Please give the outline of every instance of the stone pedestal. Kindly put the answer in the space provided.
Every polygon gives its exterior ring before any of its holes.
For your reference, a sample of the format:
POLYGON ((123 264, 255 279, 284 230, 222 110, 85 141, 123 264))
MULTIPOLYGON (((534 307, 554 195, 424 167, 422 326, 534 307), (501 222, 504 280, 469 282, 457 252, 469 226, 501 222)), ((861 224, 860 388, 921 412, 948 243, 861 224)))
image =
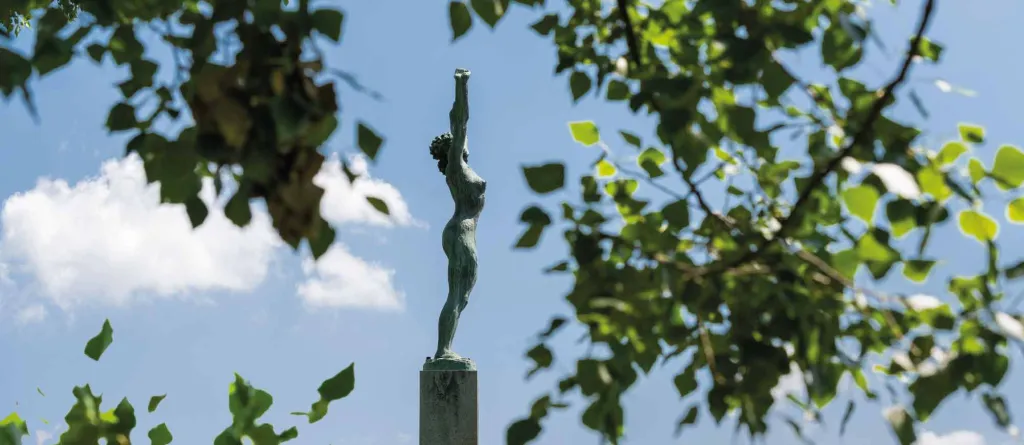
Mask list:
POLYGON ((477 372, 473 370, 422 370, 420 377, 419 445, 478 445, 478 425, 477 372))

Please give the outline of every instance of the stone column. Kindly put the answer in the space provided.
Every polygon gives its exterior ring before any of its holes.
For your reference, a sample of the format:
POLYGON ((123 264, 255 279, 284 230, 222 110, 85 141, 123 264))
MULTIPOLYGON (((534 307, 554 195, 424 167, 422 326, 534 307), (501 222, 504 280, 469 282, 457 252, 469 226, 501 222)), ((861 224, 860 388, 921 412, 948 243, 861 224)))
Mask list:
POLYGON ((420 378, 419 445, 478 445, 478 425, 477 370, 421 370, 420 378))

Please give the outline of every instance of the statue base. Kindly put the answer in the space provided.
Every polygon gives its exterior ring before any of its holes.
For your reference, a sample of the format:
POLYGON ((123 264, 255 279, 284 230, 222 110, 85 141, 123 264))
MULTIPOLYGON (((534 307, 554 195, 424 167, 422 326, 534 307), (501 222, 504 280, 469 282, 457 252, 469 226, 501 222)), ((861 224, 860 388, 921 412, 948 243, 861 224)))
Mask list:
MULTIPOLYGON (((419 445, 478 445, 478 400, 477 395, 478 383, 476 370, 425 370, 420 371, 419 445)), ((450 361, 434 360, 436 366, 472 365, 468 359, 450 361)))
POLYGON ((444 357, 436 359, 430 357, 426 357, 426 361, 422 369, 424 371, 442 371, 446 370, 453 371, 476 371, 476 365, 471 359, 457 356, 453 357, 444 357))

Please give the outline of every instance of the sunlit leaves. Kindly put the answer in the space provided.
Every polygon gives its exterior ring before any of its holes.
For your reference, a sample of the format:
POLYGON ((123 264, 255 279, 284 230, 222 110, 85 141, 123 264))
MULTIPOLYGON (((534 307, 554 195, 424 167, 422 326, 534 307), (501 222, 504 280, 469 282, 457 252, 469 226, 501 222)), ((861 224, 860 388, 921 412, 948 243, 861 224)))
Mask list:
POLYGON ((615 175, 616 169, 614 165, 606 159, 603 159, 598 162, 596 166, 597 172, 597 177, 610 177, 615 175))
POLYGON ((449 22, 452 33, 452 41, 456 40, 468 32, 472 24, 472 17, 466 4, 463 1, 451 0, 448 5, 449 13, 449 22))
POLYGON ((983 179, 986 177, 987 173, 984 166, 981 161, 976 158, 971 158, 968 164, 968 173, 973 184, 976 185, 983 179))
POLYGON ((963 143, 956 141, 952 141, 946 143, 941 149, 936 159, 936 163, 941 166, 952 164, 964 153, 968 151, 967 147, 963 143))
POLYGON ((97 362, 108 347, 109 347, 113 340, 113 330, 110 324, 109 320, 105 320, 99 333, 87 342, 85 349, 85 355, 97 362))
POLYGON ((873 223, 873 216, 880 197, 878 193, 874 188, 867 185, 861 185, 843 191, 843 201, 851 213, 869 225, 873 223))
POLYGON ((943 48, 942 46, 932 41, 926 37, 921 37, 919 43, 918 42, 917 54, 921 57, 932 62, 938 62, 942 52, 943 48))
POLYGON ((959 213, 958 220, 960 230, 964 233, 973 237, 983 244, 995 239, 998 231, 998 223, 994 220, 981 212, 973 210, 967 210, 959 213))
POLYGON ((1009 204, 1008 203, 1006 214, 1007 219, 1011 222, 1024 224, 1024 197, 1013 199, 1009 204))
POLYGON ((979 144, 984 142, 985 134, 984 128, 978 125, 963 123, 958 126, 959 133, 962 140, 971 143, 979 144))
POLYGON ((13 412, 0 421, 0 444, 7 445, 18 445, 22 443, 21 437, 29 434, 27 423, 15 412, 13 412))
POLYGON ((930 272, 936 263, 935 261, 925 260, 908 260, 903 263, 903 273, 905 277, 914 282, 921 283, 925 282, 930 272))
POLYGON ((1010 145, 1003 145, 997 151, 992 169, 990 173, 992 177, 998 180, 1003 184, 1010 187, 1019 187, 1024 181, 1024 153, 1020 148, 1010 145))
POLYGON ((573 140, 585 146, 592 146, 600 141, 600 133, 593 121, 576 121, 567 123, 573 140))
POLYGON ((662 151, 652 147, 650 147, 643 151, 637 158, 638 165, 648 174, 650 178, 656 178, 661 176, 664 174, 660 166, 666 162, 666 156, 662 151))
POLYGON ((561 163, 548 163, 543 165, 531 166, 523 166, 523 172, 528 185, 534 192, 542 194, 550 193, 560 189, 564 186, 565 178, 565 166, 561 163))

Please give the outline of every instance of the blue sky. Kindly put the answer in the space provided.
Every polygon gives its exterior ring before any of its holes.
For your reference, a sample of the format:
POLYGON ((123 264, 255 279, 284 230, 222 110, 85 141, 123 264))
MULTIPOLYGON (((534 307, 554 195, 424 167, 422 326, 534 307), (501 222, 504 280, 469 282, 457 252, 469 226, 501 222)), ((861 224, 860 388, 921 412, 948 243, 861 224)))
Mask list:
MULTIPOLYGON (((327 146, 342 157, 353 154, 355 119, 366 120, 388 139, 368 179, 350 188, 329 168, 321 178, 328 190, 324 212, 339 229, 338 244, 317 267, 279 244, 259 216, 245 232, 230 228, 217 213, 196 233, 187 230, 184 209, 157 208, 153 191, 143 188, 137 162, 121 160, 125 139, 104 133, 106 112, 119 96, 114 84, 126 75, 121 69, 81 60, 35 85, 41 123, 34 124, 18 101, 0 107, 0 195, 3 199, 0 256, 7 271, 0 292, 0 357, 5 357, 0 385, 0 411, 19 410, 39 439, 53 434, 72 401, 71 387, 88 382, 112 404, 125 395, 141 408, 152 394, 169 394, 155 414, 140 414, 139 441, 149 427, 166 421, 179 444, 205 443, 229 424, 225 389, 236 371, 276 397, 267 419, 284 428, 301 419, 286 414, 309 406, 320 381, 355 361, 357 389, 317 425, 301 426, 298 443, 394 445, 416 443, 419 368, 434 348, 437 318, 447 287, 439 233, 451 212, 450 196, 427 150, 431 138, 446 130, 454 67, 471 68, 470 164, 489 182, 488 202, 479 227, 480 277, 456 336, 456 351, 474 359, 480 370, 480 443, 503 443, 505 429, 584 351, 573 343, 582 331, 571 328, 557 339, 555 372, 524 382, 529 363, 522 355, 552 314, 570 312, 562 297, 572 284, 566 277, 543 275, 540 270, 565 256, 564 243, 556 231, 546 233, 539 249, 522 253, 510 249, 521 230, 518 213, 535 200, 520 174, 520 165, 564 159, 570 180, 586 172, 598 152, 573 144, 565 123, 592 119, 609 135, 620 127, 651 135, 651 121, 628 114, 628 108, 589 98, 573 107, 565 78, 553 77, 554 49, 526 28, 536 15, 517 6, 494 33, 477 23, 468 38, 452 46, 443 3, 389 0, 347 3, 344 42, 327 50, 330 64, 351 72, 387 98, 379 102, 341 87, 342 128, 327 146), (115 328, 115 342, 98 364, 81 354, 85 341, 97 332, 105 317, 115 328), (384 196, 398 217, 388 222, 368 211, 361 194, 384 196)), ((916 69, 910 82, 931 109, 925 141, 932 150, 956 134, 956 122, 984 123, 991 143, 977 149, 988 165, 999 143, 1024 143, 1019 116, 1021 60, 1013 55, 1023 38, 1024 5, 1012 0, 940 3, 930 36, 947 47, 941 67, 916 69), (976 98, 943 92, 934 83, 936 77, 976 92, 976 98)), ((675 444, 672 431, 684 408, 670 383, 681 364, 676 361, 656 370, 625 397, 628 444, 675 444)), ((1011 444, 1011 437, 998 430, 976 400, 958 395, 941 407, 921 436, 921 445, 1011 444)), ((984 262, 982 248, 949 226, 937 235, 931 253, 943 260, 927 286, 890 281, 887 290, 944 296, 944 276, 976 272, 984 262)), ((857 75, 875 84, 893 74, 920 2, 906 2, 897 10, 878 0, 871 12, 889 49, 888 57, 873 47, 857 75)), ((836 436, 844 399, 825 411, 826 427, 816 428, 812 437, 822 444, 892 442, 877 404, 860 406, 843 440, 836 436)), ((579 423, 580 402, 546 421, 539 444, 595 443, 599 440, 579 423)), ((683 438, 694 443, 747 442, 726 427, 703 421, 683 438)), ((1024 375, 1018 354, 1003 389, 1018 414, 1024 413, 1024 375)), ((1020 255, 1011 249, 1024 241, 1024 230, 1004 223, 1000 236, 1006 260, 1020 255)), ((777 414, 767 444, 792 444, 796 440, 777 414)), ((812 79, 824 79, 817 57, 810 53, 793 61, 812 79)), ((606 138, 616 155, 629 155, 616 136, 606 138)), ((897 109, 898 117, 921 121, 910 106, 897 109)), ((551 205, 575 191, 541 199, 551 205)), ((30 44, 30 32, 16 44, 30 44)), ((166 51, 152 55, 168 62, 166 51)), ((1002 215, 995 201, 989 211, 1002 215)))

